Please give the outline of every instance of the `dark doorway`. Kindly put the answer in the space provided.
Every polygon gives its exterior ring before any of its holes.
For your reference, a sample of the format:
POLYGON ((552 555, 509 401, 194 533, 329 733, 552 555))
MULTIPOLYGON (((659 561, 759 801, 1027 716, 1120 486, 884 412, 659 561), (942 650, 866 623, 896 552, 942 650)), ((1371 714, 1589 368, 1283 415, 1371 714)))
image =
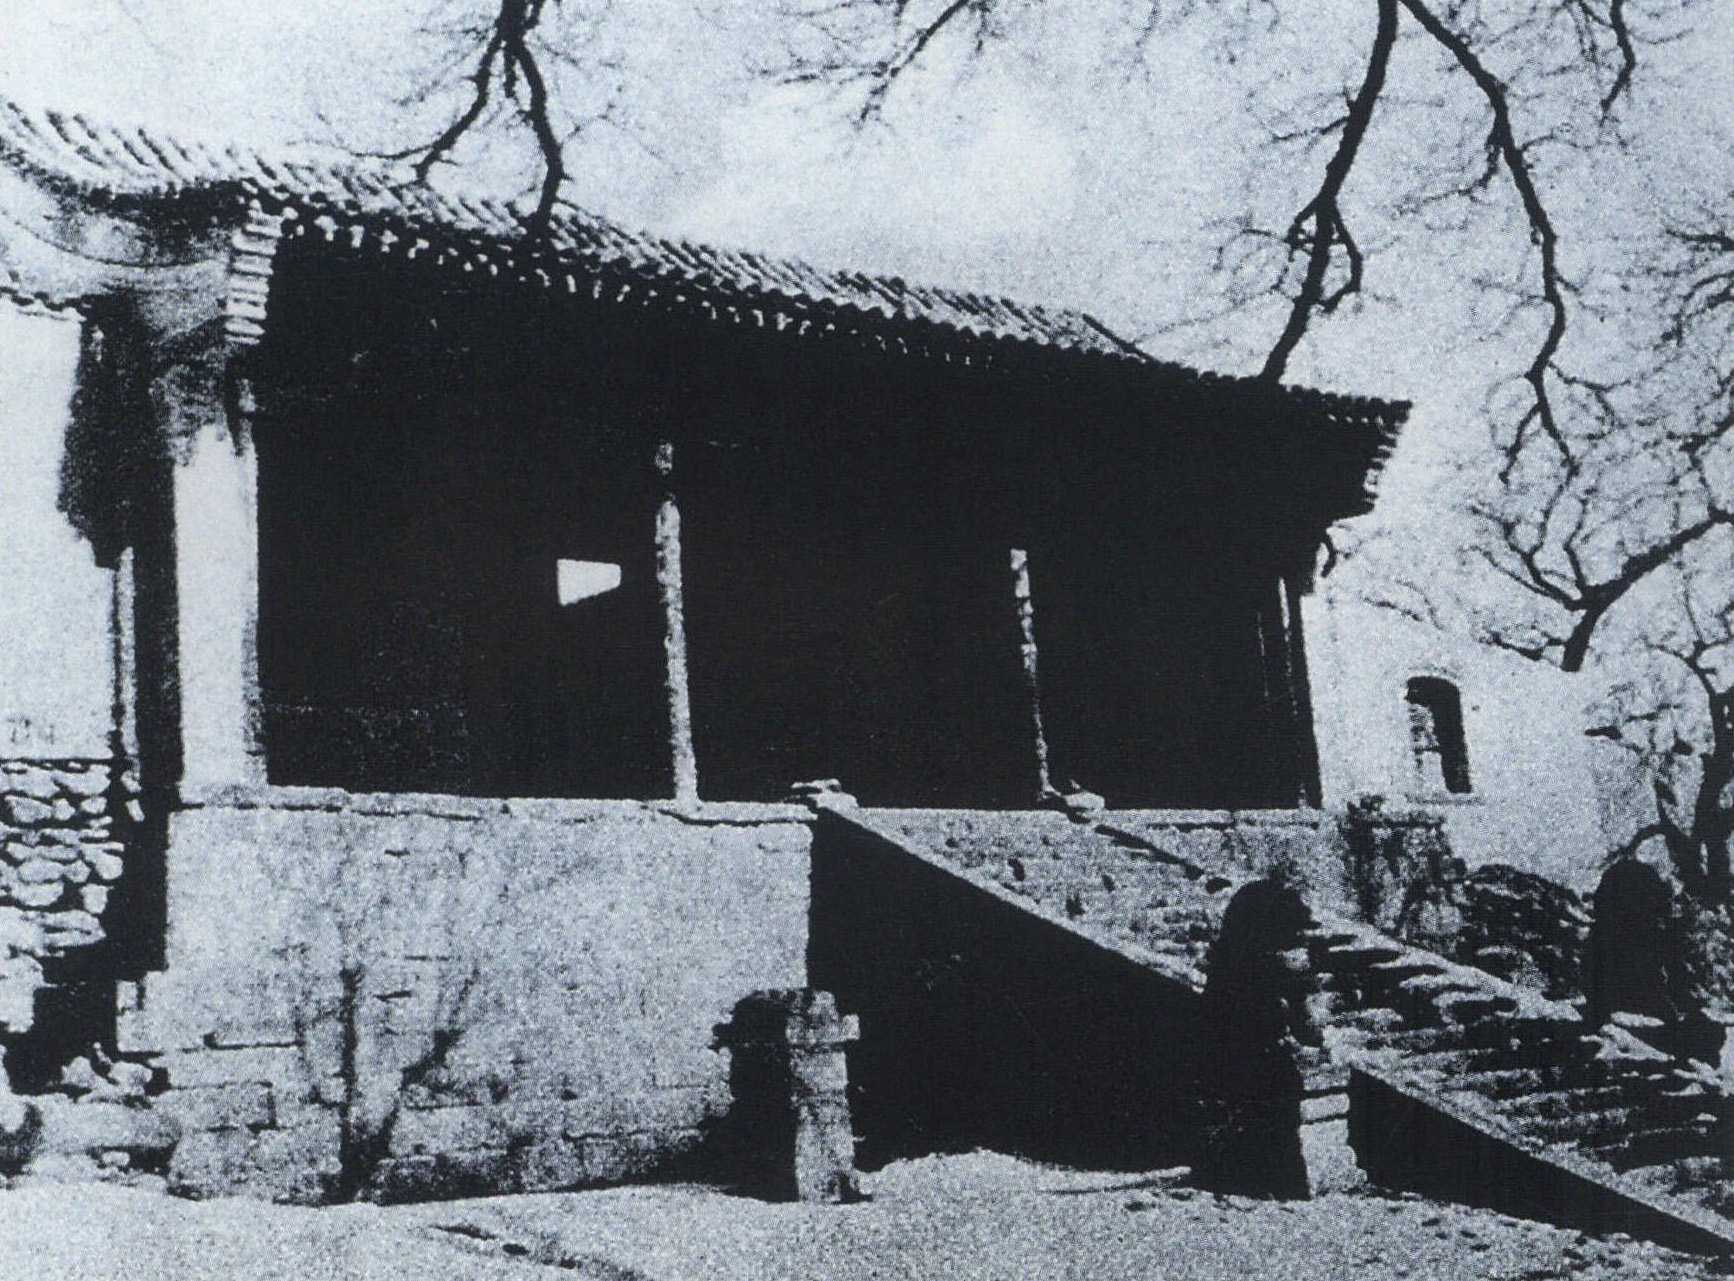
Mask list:
POLYGON ((1300 727, 1287 682, 1272 680, 1272 660, 1269 637, 1282 635, 1274 573, 1264 577, 1185 547, 1091 540, 1031 550, 1030 569, 1036 635, 1040 651, 1043 708, 1056 785, 1076 784, 1104 795, 1111 805, 1137 807, 1237 808, 1294 806, 1302 797, 1296 737, 1300 727))
POLYGON ((413 369, 357 379, 336 394, 277 407, 260 422, 260 653, 269 773, 273 782, 385 791, 419 790, 487 795, 654 797, 671 793, 660 598, 654 570, 655 488, 649 453, 583 432, 511 421, 512 388, 449 377, 433 394, 413 369), (562 605, 557 577, 562 559, 612 566, 619 584, 562 605))
POLYGON ((695 738, 702 792, 711 799, 781 799, 794 781, 833 777, 864 803, 875 805, 1008 807, 1032 804, 1037 794, 1035 742, 1020 660, 1018 622, 1006 547, 959 507, 960 497, 911 461, 863 463, 781 458, 767 452, 718 450, 683 472, 686 600, 695 738))

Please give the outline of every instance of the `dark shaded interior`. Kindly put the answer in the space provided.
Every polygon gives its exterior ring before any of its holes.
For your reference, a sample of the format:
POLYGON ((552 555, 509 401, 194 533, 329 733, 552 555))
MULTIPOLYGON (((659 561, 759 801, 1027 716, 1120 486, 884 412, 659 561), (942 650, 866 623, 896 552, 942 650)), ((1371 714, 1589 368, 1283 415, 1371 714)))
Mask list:
POLYGON ((1147 1170, 1191 1161, 1196 1141, 1201 1002, 1190 988, 1024 912, 832 815, 821 815, 815 832, 808 962, 810 985, 835 993, 840 1009, 860 1017, 861 1039, 848 1050, 850 1093, 860 1163, 867 1169, 909 1156, 985 1148, 1063 1164, 1109 1169, 1147 1170))
POLYGON ((260 656, 271 779, 360 789, 647 797, 672 791, 661 598, 654 574, 658 446, 671 445, 679 501, 694 743, 707 799, 781 799, 795 781, 833 777, 870 805, 1018 806, 1037 798, 1036 747, 1008 561, 1012 547, 1028 550, 1054 774, 1125 805, 1290 806, 1303 799, 1310 727, 1295 698, 1298 649, 1283 620, 1279 572, 1308 555, 1325 518, 1293 497, 1307 481, 1279 475, 1302 461, 1266 397, 1200 383, 1164 383, 1145 366, 1017 348, 969 365, 510 286, 456 291, 434 266, 292 241, 278 264, 270 336, 258 353, 261 575, 260 656), (621 587, 570 607, 554 599, 555 562, 563 557, 621 566, 621 587))
POLYGON ((1444 790, 1452 794, 1469 794, 1472 789, 1460 691, 1452 682, 1438 677, 1422 676, 1409 679, 1405 691, 1410 710, 1414 754, 1424 782, 1443 784, 1444 790))

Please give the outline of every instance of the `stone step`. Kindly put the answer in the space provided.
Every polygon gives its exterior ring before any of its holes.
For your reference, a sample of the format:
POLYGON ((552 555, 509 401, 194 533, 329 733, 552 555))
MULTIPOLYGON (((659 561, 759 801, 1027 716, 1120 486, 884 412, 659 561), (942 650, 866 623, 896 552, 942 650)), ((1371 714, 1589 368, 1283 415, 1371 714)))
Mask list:
POLYGON ((1551 1065, 1544 1063, 1510 1063, 1508 1051, 1496 1048, 1453 1046, 1448 1043, 1438 1049, 1407 1054, 1400 1059, 1398 1065, 1401 1071, 1443 1073, 1458 1077, 1468 1077, 1516 1068, 1535 1068, 1544 1070, 1551 1065))
POLYGON ((1317 967, 1324 972, 1336 975, 1365 971, 1376 965, 1395 960, 1404 953, 1399 947, 1374 942, 1364 942, 1359 940, 1325 947, 1317 959, 1317 967))
POLYGON ((1501 1109, 1502 1116, 1521 1122, 1562 1120, 1622 1105, 1628 1102, 1626 1093, 1617 1087, 1601 1086, 1558 1090, 1537 1090, 1508 1097, 1501 1109))
POLYGON ((1434 1007, 1445 1020, 1457 1024, 1464 1024, 1484 1019, 1491 1015, 1510 1013, 1517 1009, 1516 998, 1497 993, 1466 991, 1447 991, 1434 1002, 1434 1007))
POLYGON ((41 1116, 40 1153, 54 1155, 86 1154, 94 1156, 109 1151, 123 1151, 137 1158, 165 1158, 179 1139, 179 1127, 160 1110, 109 1102, 83 1102, 57 1096, 43 1096, 28 1100, 41 1116))
POLYGON ((1508 1012, 1497 1011, 1464 1022, 1417 1030, 1417 1036, 1423 1031, 1467 1048, 1486 1049, 1518 1053, 1531 1060, 1541 1057, 1560 1062, 1583 1058, 1587 1052, 1581 1046, 1581 1030, 1574 1024, 1560 1025, 1555 1021, 1516 1018, 1508 1012))
POLYGON ((1734 1153, 1715 1153, 1699 1156, 1682 1158, 1667 1164, 1674 1188, 1681 1191, 1722 1187, 1730 1184, 1734 1171, 1734 1153))
POLYGON ((1541 1093, 1557 1092, 1560 1083, 1557 1069, 1531 1067, 1498 1069, 1467 1074, 1461 1078, 1462 1088, 1480 1095, 1492 1101, 1513 1100, 1541 1093))
MULTIPOLYGON (((1617 1106, 1581 1111, 1569 1115, 1550 1117, 1531 1117, 1524 1119, 1520 1128, 1525 1132, 1548 1144, 1562 1143, 1593 1148, 1598 1144, 1622 1138, 1634 1132, 1639 1126, 1632 1107, 1617 1106)), ((1502 1115, 1509 1115, 1509 1111, 1502 1111, 1502 1115)))
POLYGON ((1624 1133, 1600 1143, 1587 1144, 1587 1150, 1599 1160, 1618 1170, 1622 1170, 1695 1157, 1721 1155, 1717 1145, 1719 1128, 1713 1120, 1693 1120, 1676 1124, 1624 1133))
POLYGON ((1369 980, 1379 984, 1401 985, 1411 980, 1442 973, 1445 967, 1443 962, 1412 954, 1404 954, 1392 960, 1373 964, 1364 973, 1369 980))
POLYGON ((1315 926, 1303 931, 1303 938, 1309 950, 1326 951, 1331 948, 1353 944, 1361 937, 1357 934, 1327 926, 1315 926))
POLYGON ((1398 1011, 1381 1005, 1332 1012, 1329 1022, 1334 1027, 1367 1033, 1369 1038, 1362 1043, 1371 1045, 1371 1038, 1375 1036, 1389 1038, 1410 1035, 1407 1023, 1398 1011))

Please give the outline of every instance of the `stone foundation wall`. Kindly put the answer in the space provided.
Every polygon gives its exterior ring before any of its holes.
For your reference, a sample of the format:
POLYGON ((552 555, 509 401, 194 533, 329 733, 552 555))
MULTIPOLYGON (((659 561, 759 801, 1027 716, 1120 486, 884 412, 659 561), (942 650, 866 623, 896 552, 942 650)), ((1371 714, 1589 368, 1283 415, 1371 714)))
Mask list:
POLYGON ((709 807, 683 815, 656 804, 472 800, 272 789, 261 798, 188 809, 171 818, 168 967, 123 996, 120 1049, 154 1056, 170 1086, 158 1104, 183 1127, 170 1179, 195 1195, 242 1191, 302 1202, 356 1195, 390 1198, 568 1187, 645 1175, 695 1151, 728 1102, 728 1058, 711 1046, 713 1030, 748 991, 805 985, 810 831, 805 812, 778 807, 709 807))
POLYGON ((0 864, 0 1033, 23 1034, 34 1025, 37 993, 45 981, 43 965, 100 943, 104 937, 103 919, 114 884, 121 878, 124 863, 120 829, 138 816, 135 799, 121 801, 132 813, 112 813, 117 802, 111 762, 91 759, 0 759, 0 836, 5 852, 0 864))

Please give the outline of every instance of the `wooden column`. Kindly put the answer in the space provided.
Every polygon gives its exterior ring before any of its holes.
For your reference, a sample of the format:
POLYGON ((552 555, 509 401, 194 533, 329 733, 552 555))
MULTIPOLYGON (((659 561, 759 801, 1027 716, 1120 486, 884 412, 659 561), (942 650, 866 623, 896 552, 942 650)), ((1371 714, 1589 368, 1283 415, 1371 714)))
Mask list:
POLYGON ((1027 550, 1013 548, 1010 552, 1010 565, 1021 639, 1022 664, 1032 722, 1038 800, 1053 794, 1050 772, 1048 746, 1043 718, 1040 688, 1038 650, 1034 627, 1033 602, 1027 550))
POLYGON ((655 464, 662 490, 656 517, 656 570, 662 601, 665 627, 666 685, 670 718, 670 738, 675 798, 686 803, 698 800, 697 767, 693 741, 683 597, 679 510, 673 486, 674 447, 666 440, 657 446, 655 464))
POLYGON ((249 421, 252 408, 250 388, 228 369, 226 348, 218 343, 172 366, 152 382, 152 399, 171 450, 176 650, 182 787, 195 792, 213 787, 263 784, 265 772, 260 730, 260 696, 257 657, 258 566, 257 465, 249 421))
POLYGON ((1310 586, 1310 563, 1306 571, 1283 574, 1280 587, 1283 610, 1283 629, 1287 639, 1289 686, 1296 723, 1296 742, 1299 761, 1301 800, 1307 806, 1317 808, 1322 804, 1321 771, 1304 638, 1301 603, 1303 596, 1310 586))

